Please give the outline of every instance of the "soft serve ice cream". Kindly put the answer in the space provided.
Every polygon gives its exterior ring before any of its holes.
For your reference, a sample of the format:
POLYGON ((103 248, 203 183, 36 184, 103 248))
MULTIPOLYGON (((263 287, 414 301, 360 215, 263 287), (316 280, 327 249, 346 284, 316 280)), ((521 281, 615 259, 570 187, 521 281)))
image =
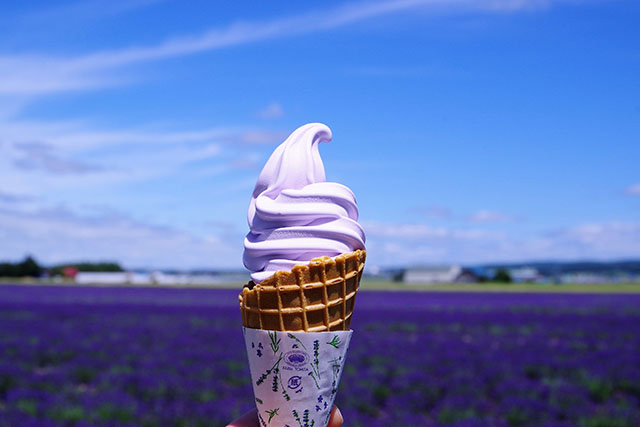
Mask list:
POLYGON ((313 259, 324 256, 332 257, 365 248, 365 234, 358 222, 358 211, 355 197, 352 191, 344 185, 326 181, 324 168, 318 147, 320 142, 328 142, 333 138, 330 130, 325 124, 311 123, 298 128, 271 155, 259 176, 253 193, 248 212, 249 233, 244 240, 244 265, 252 272, 251 277, 254 283, 259 283, 276 272, 291 270, 295 265, 306 264, 313 259))

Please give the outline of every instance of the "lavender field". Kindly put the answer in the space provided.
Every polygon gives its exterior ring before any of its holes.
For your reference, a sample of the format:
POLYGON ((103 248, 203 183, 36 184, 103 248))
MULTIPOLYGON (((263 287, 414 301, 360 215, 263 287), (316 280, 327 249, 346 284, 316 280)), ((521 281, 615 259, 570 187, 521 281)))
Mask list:
MULTIPOLYGON (((355 332, 337 400, 348 426, 449 425, 538 425, 637 426, 640 413, 640 295, 431 293, 371 292, 359 292, 353 324, 355 332)), ((220 426, 252 407, 252 391, 245 356, 235 290, 0 286, 0 425, 131 425, 220 426)))

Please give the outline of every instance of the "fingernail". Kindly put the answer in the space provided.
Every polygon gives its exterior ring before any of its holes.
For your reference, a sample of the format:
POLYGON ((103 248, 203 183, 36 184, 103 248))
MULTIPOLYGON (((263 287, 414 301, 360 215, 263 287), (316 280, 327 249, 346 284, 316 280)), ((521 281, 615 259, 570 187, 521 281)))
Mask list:
POLYGON ((335 418, 338 423, 337 425, 341 426, 343 423, 343 417, 338 407, 336 407, 335 418))

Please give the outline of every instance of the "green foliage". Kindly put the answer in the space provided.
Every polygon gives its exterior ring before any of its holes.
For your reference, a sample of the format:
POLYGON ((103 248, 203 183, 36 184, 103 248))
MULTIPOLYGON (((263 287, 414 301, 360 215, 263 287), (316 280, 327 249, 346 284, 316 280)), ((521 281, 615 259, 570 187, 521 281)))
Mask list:
POLYGON ((8 391, 16 382, 14 377, 8 374, 1 374, 0 377, 0 398, 5 398, 8 391))
POLYGON ((214 400, 217 398, 217 394, 212 390, 207 389, 199 393, 198 393, 196 398, 198 402, 206 403, 214 400))
POLYGON ((22 399, 18 401, 17 405, 18 409, 34 417, 37 413, 37 402, 33 400, 27 399, 22 399))
POLYGON ((85 412, 83 407, 79 406, 71 405, 73 406, 67 406, 56 408, 51 414, 52 418, 57 421, 75 423, 82 420, 85 416, 85 412))
POLYGON ((508 422, 510 426, 517 426, 526 425, 528 417, 525 413, 516 408, 513 408, 508 412, 506 417, 508 422))
POLYGON ((386 401, 386 400, 392 393, 391 389, 382 383, 381 385, 378 385, 373 388, 373 396, 376 402, 377 403, 381 404, 386 401))
POLYGON ((587 387, 589 391, 590 396, 593 401, 600 403, 605 402, 613 394, 614 388, 612 383, 610 380, 596 377, 588 377, 584 382, 587 387))
POLYGON ((17 266, 16 264, 8 263, 0 263, 0 277, 19 277, 18 273, 17 272, 17 266))
POLYGON ((36 277, 40 276, 41 272, 41 267, 37 263, 33 257, 27 256, 24 261, 18 264, 18 268, 22 276, 36 277))
POLYGON ((73 375, 75 380, 80 383, 87 384, 91 382, 94 378, 95 377, 95 373, 92 369, 85 367, 79 367, 74 371, 73 375))
MULTIPOLYGON (((23 261, 16 263, 5 262, 0 264, 0 277, 39 277, 42 273, 42 269, 32 256, 27 256, 23 261)), ((82 262, 84 263, 68 264, 55 266, 50 269, 52 275, 62 275, 64 267, 75 267, 78 271, 87 272, 120 272, 124 271, 118 263, 112 262, 104 262, 94 263, 82 262)))
POLYGON ((415 323, 403 322, 392 322, 389 326, 390 329, 395 331, 402 332, 414 332, 418 331, 418 325, 414 324, 415 323))
POLYGON ((493 279, 494 281, 504 283, 511 283, 512 279, 509 273, 506 269, 502 268, 501 268, 497 270, 493 279))
POLYGON ((22 262, 16 263, 0 263, 0 277, 39 277, 41 274, 41 268, 32 256, 27 256, 22 262))
POLYGON ((586 427, 625 427, 630 425, 627 420, 620 418, 612 417, 605 415, 599 415, 597 416, 588 418, 581 420, 581 424, 586 427))
POLYGON ((475 416, 473 409, 469 409, 462 411, 456 408, 445 407, 439 411, 438 416, 438 421, 443 424, 449 424, 471 419, 475 416))
POLYGON ((106 403, 98 409, 97 414, 100 420, 105 421, 115 421, 125 423, 133 421, 134 417, 132 412, 127 408, 114 405, 110 403, 106 403))

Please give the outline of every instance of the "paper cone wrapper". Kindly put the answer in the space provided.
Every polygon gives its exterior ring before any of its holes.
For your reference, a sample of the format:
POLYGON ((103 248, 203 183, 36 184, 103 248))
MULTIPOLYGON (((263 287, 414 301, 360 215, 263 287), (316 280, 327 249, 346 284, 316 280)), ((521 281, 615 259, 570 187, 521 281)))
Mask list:
POLYGON ((257 411, 261 426, 289 427, 323 427, 327 426, 343 369, 352 331, 314 332, 292 332, 255 329, 243 327, 244 336, 249 363, 257 411))

